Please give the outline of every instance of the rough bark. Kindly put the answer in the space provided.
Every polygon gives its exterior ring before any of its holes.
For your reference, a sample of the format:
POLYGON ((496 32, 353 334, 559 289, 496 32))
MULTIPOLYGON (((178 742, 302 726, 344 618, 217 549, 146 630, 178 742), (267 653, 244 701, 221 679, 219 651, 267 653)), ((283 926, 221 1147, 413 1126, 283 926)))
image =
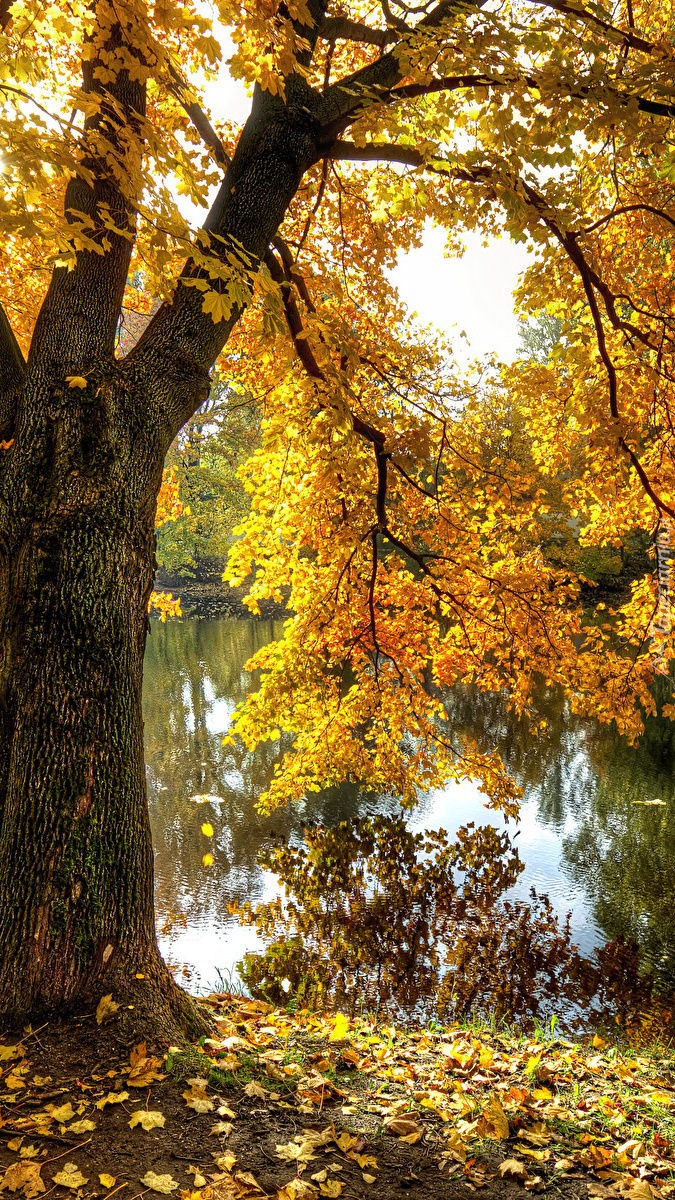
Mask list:
POLYGON ((118 999, 144 1001, 156 1011, 158 1028, 195 1018, 158 955, 154 928, 153 859, 145 787, 141 694, 148 600, 154 576, 154 513, 167 441, 144 403, 144 383, 114 364, 92 371, 87 388, 50 385, 34 373, 24 390, 14 442, 0 464, 3 533, 0 557, 0 704, 2 743, 0 762, 0 1010, 5 1018, 17 1018, 41 1009, 94 1007, 104 993, 114 991, 118 999))

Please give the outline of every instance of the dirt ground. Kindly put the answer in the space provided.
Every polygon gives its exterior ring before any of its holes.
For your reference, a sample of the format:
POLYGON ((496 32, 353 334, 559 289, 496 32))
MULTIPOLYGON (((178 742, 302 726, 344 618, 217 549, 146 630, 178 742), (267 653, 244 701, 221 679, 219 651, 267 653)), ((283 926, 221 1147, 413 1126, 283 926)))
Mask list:
POLYGON ((165 1194, 189 1200, 226 1200, 243 1197, 336 1197, 381 1200, 408 1192, 421 1197, 464 1197, 478 1189, 486 1199, 522 1197, 525 1190, 567 1198, 617 1195, 615 1181, 627 1181, 636 1200, 652 1200, 669 1193, 669 1170, 643 1171, 656 1185, 642 1184, 638 1174, 613 1170, 608 1153, 581 1161, 594 1137, 559 1128, 554 1135, 541 1121, 532 1123, 536 1094, 510 1085, 500 1054, 471 1038, 435 1044, 431 1038, 397 1042, 393 1031, 367 1025, 351 1032, 345 1018, 299 1020, 269 1005, 224 995, 209 1000, 219 1024, 217 1038, 186 1053, 166 1045, 149 1047, 130 1034, 120 1041, 121 1026, 114 1005, 104 1001, 102 1011, 67 1023, 58 1021, 0 1038, 0 1139, 1 1191, 18 1192, 28 1200, 55 1192, 58 1200, 116 1196, 128 1200, 165 1194), (480 1119, 469 1125, 441 1107, 458 1099, 480 1119), (442 1061, 443 1091, 430 1077, 442 1061), (491 1089, 496 1081, 509 1118, 491 1089), (542 1150, 555 1137, 556 1151, 542 1150))

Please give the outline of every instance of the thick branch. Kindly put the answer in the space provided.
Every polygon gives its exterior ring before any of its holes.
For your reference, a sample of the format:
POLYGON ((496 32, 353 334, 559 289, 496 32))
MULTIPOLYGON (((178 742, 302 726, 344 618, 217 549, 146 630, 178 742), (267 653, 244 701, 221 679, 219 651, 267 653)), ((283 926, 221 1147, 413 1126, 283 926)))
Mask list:
POLYGON ((344 17, 333 17, 324 19, 319 29, 319 37, 324 40, 347 40, 371 44, 382 47, 399 40, 399 35, 394 29, 374 29, 363 23, 350 20, 344 17))
POLYGON ((119 24, 110 29, 97 26, 87 38, 87 50, 93 55, 83 61, 83 90, 97 105, 84 124, 82 166, 93 180, 93 185, 80 176, 72 177, 66 190, 64 207, 67 220, 77 228, 80 212, 88 222, 85 232, 104 253, 82 248, 76 250, 73 270, 56 266, 34 330, 28 364, 39 362, 56 377, 81 372, 94 360, 113 357, 117 323, 121 310, 133 245, 134 217, 133 198, 128 195, 129 184, 123 185, 127 162, 141 142, 146 98, 146 85, 130 77, 129 69, 118 66, 129 54, 141 59, 141 51, 131 43, 128 28, 119 24), (113 62, 117 75, 104 87, 97 78, 97 70, 109 68, 113 62), (116 229, 105 228, 111 222, 116 229))

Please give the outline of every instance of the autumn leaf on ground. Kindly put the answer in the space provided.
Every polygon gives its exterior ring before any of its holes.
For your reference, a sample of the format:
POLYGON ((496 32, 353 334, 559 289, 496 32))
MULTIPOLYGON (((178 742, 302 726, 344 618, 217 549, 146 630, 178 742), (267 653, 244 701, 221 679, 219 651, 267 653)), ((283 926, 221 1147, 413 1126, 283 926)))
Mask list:
POLYGON ((28 1200, 46 1190, 46 1186, 40 1175, 40 1165, 30 1161, 22 1161, 11 1165, 7 1169, 0 1185, 0 1191, 7 1190, 14 1192, 20 1189, 28 1200))
POLYGON ((107 1189, 113 1187, 116 1182, 116 1178, 109 1174, 103 1173, 98 1176, 100 1183, 107 1189))
POLYGON ((319 1185, 321 1194, 330 1197, 335 1198, 340 1196, 344 1186, 336 1180, 327 1180, 327 1181, 319 1185))
POLYGON ((244 1094, 251 1098, 263 1099, 267 1099, 267 1094, 260 1084, 253 1080, 243 1088, 244 1094))
POLYGON ((154 1110, 148 1111, 138 1111, 132 1115, 129 1121, 129 1127, 134 1128, 140 1124, 145 1131, 150 1131, 154 1129, 163 1127, 165 1124, 165 1117, 160 1111, 154 1110))
POLYGON ((220 1121, 215 1123, 214 1123, 209 1132, 210 1135, 221 1135, 227 1138, 231 1134, 233 1127, 232 1122, 220 1121))
POLYGON ((142 1042, 133 1047, 130 1053, 130 1066, 133 1068, 141 1061, 147 1057, 147 1047, 146 1042, 142 1042))
POLYGON ((92 1131, 96 1129, 96 1123, 89 1119, 81 1119, 68 1126, 66 1132, 78 1134, 92 1131))
POLYGON ((24 1047, 20 1044, 15 1045, 0 1045, 0 1062, 11 1060, 18 1057, 22 1057, 24 1053, 24 1047))
POLYGON ((226 1117, 232 1120, 236 1119, 237 1114, 228 1106, 222 1103, 217 1110, 217 1114, 221 1117, 226 1117))
POLYGON ((65 1124, 74 1118, 76 1114, 69 1101, 60 1106, 50 1104, 45 1106, 45 1112, 54 1120, 61 1124, 65 1124))
POLYGON ((411 1118, 401 1117, 390 1117, 385 1119, 384 1124, 388 1131, 402 1139, 413 1138, 419 1139, 422 1135, 422 1129, 415 1120, 411 1118))
POLYGON ((158 1193, 169 1194, 178 1189, 180 1185, 168 1174, 159 1175, 149 1169, 141 1180, 143 1185, 158 1193))
POLYGON ((120 1103, 129 1098, 129 1094, 126 1090, 121 1092, 110 1092, 104 1097, 97 1101, 95 1107, 100 1110, 101 1110, 109 1104, 115 1104, 120 1103))
POLYGON ((203 1188, 206 1184, 206 1179, 199 1169, 191 1164, 186 1169, 186 1173, 194 1177, 193 1182, 196 1189, 203 1188))
POLYGON ((85 377, 81 376, 66 376, 66 382, 69 388, 78 388, 83 389, 87 387, 87 381, 85 377))
POLYGON ((199 1113, 205 1113, 213 1110, 215 1106, 213 1102, 202 1087, 193 1082, 191 1088, 182 1093, 188 1107, 199 1113))
POLYGON ((483 1115, 487 1120, 489 1128, 487 1134, 488 1137, 499 1140, 506 1140, 509 1136, 509 1123, 503 1108, 499 1101, 495 1097, 491 1097, 483 1111, 483 1115))
POLYGON ((99 1026, 113 1017, 120 1007, 120 1004, 112 999, 112 993, 102 997, 96 1009, 96 1021, 99 1026))
POLYGON ((52 1177, 55 1184, 76 1190, 85 1185, 89 1180, 82 1175, 77 1163, 66 1163, 62 1170, 52 1177))
POLYGON ((153 1081, 163 1079, 164 1075, 162 1060, 152 1057, 139 1059, 132 1068, 128 1076, 129 1085, 135 1087, 145 1087, 153 1081))
POLYGON ((526 1165, 518 1160, 512 1158, 503 1161, 499 1166, 499 1173, 502 1178, 513 1179, 523 1183, 530 1177, 526 1165))
POLYGON ((299 1143, 291 1142, 284 1144, 277 1144, 275 1150, 276 1156, 288 1162, 293 1161, 303 1163, 311 1161, 315 1156, 313 1152, 315 1147, 311 1139, 305 1139, 299 1143))
POLYGON ((343 1040, 346 1036, 350 1029, 351 1023, 345 1015, 338 1013, 335 1018, 332 1031, 329 1036, 329 1042, 343 1040))

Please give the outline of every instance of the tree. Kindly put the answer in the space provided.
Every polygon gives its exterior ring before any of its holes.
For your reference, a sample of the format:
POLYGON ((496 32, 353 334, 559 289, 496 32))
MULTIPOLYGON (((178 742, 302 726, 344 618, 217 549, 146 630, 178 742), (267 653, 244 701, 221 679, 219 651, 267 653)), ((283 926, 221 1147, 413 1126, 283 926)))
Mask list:
POLYGON ((526 471, 496 452, 487 474, 473 459, 486 393, 515 389, 529 409, 539 468, 559 475, 573 454, 585 458, 575 496, 588 519, 586 540, 610 543, 628 525, 672 517, 670 184, 671 56, 667 13, 634 4, 613 12, 556 2, 487 7, 442 0, 417 10, 383 0, 380 22, 355 1, 335 9, 325 0, 220 0, 217 13, 235 40, 230 69, 253 88, 251 115, 240 132, 216 112, 215 129, 197 95, 222 55, 222 41, 196 7, 123 0, 41 6, 39 0, 1 0, 3 311, 0 328, 1 547, 0 1012, 6 1017, 94 1003, 104 990, 142 1009, 159 1029, 197 1028, 200 1017, 169 977, 156 949, 142 745, 141 672, 154 565, 154 520, 166 451, 209 394, 209 371, 219 355, 227 379, 264 402, 263 445, 250 464, 251 514, 233 555, 233 575, 257 572, 250 603, 289 584, 296 616, 283 641, 257 655, 265 677, 238 722, 247 741, 293 729, 296 743, 266 798, 269 805, 350 775, 413 800, 418 788, 464 772, 481 776, 491 802, 513 812, 517 795, 498 756, 456 749, 444 725, 442 688, 462 677, 488 690, 506 688, 515 710, 532 709, 536 674, 564 685, 576 706, 637 735, 654 665, 644 644, 655 585, 646 579, 609 628, 582 625, 575 577, 546 565, 538 548, 539 497, 526 471), (453 249, 466 228, 507 231, 534 241, 539 255, 524 287, 528 305, 562 319, 561 358, 466 382, 458 380, 448 347, 410 326, 387 275, 398 251, 417 243, 427 218, 446 226, 453 249), (161 304, 126 357, 114 356, 126 285, 137 270, 161 304), (210 186, 219 188, 199 232, 192 232, 172 197, 177 192, 204 206, 210 186))

